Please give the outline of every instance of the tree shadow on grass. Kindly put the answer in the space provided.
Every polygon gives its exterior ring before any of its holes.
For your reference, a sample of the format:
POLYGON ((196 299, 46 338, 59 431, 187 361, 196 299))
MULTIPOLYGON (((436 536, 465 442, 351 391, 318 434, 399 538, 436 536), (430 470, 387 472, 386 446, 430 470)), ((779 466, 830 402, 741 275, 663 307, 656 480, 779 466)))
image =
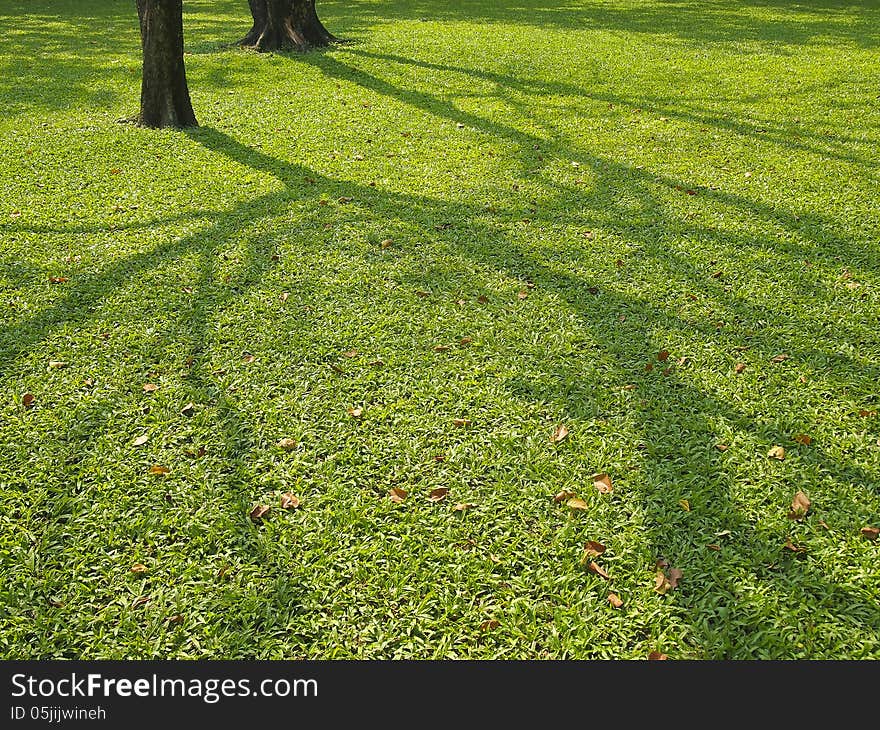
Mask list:
MULTIPOLYGON (((603 287, 601 308, 594 306, 593 282, 549 264, 485 222, 485 211, 465 204, 409 195, 384 193, 357 184, 330 179, 249 148, 219 131, 202 129, 192 137, 202 145, 237 162, 289 182, 307 174, 344 195, 356 197, 363 206, 382 198, 443 246, 484 267, 491 267, 511 278, 532 281, 539 289, 552 292, 577 314, 584 329, 593 334, 599 357, 618 363, 597 387, 617 389, 635 380, 637 388, 625 408, 645 446, 635 466, 644 476, 645 491, 638 495, 652 525, 644 539, 653 554, 667 557, 691 576, 692 588, 678 599, 708 655, 716 657, 744 656, 735 646, 744 622, 749 631, 765 631, 766 656, 810 655, 810 646, 793 647, 787 631, 766 632, 767 625, 780 619, 765 613, 768 604, 750 605, 739 584, 757 581, 775 592, 769 605, 804 606, 794 612, 804 619, 818 608, 842 608, 847 620, 861 627, 875 644, 880 624, 872 612, 873 600, 866 586, 863 592, 827 579, 801 558, 784 554, 785 535, 777 523, 766 526, 740 511, 735 493, 762 489, 712 448, 722 435, 715 430, 720 424, 739 444, 770 444, 789 437, 798 419, 779 415, 771 425, 700 389, 673 370, 669 375, 635 375, 631 367, 665 346, 652 332, 673 327, 688 338, 720 339, 719 335, 681 319, 674 310, 603 287), (706 546, 719 538, 693 529, 677 503, 685 495, 699 502, 706 517, 722 532, 729 531, 736 541, 717 553, 706 546), (615 327, 616 312, 629 311, 638 325, 615 327), (694 414, 702 414, 703 430, 682 432, 684 425, 693 422, 694 414), (709 484, 695 482, 695 475, 705 472, 706 462, 712 464, 709 484), (729 630, 729 618, 737 613, 738 629, 729 630), (441 230, 426 228, 425 221, 437 221, 441 230), (461 237, 466 224, 470 237, 461 237)), ((579 367, 564 367, 537 381, 511 382, 510 396, 552 403, 562 414, 581 416, 568 388, 559 384, 584 377, 579 367)), ((806 459, 811 479, 821 479, 844 485, 876 483, 877 478, 814 447, 806 459)), ((450 280, 434 269, 429 274, 412 274, 407 285, 452 292, 461 285, 461 270, 449 271, 450 280)), ((691 285, 705 286, 692 273, 680 274, 681 266, 653 250, 649 264, 663 268, 691 285)), ((745 309, 733 300, 724 302, 731 316, 773 318, 773 313, 754 305, 745 309)), ((768 510, 773 503, 783 512, 791 495, 781 492, 767 495, 768 510)), ((852 364, 844 362, 836 373, 843 383, 851 372, 852 364)), ((632 192, 645 197, 649 192, 637 185, 632 192)), ((796 353, 795 359, 808 361, 808 353, 796 353)), ((766 348, 761 356, 768 358, 775 352, 766 348)), ((790 484, 791 493, 802 485, 790 484)))

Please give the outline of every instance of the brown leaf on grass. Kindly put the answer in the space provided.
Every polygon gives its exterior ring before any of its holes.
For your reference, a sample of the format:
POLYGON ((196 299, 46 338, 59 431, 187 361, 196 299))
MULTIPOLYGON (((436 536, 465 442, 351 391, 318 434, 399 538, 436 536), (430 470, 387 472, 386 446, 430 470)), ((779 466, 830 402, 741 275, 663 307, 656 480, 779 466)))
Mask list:
POLYGON ((352 349, 342 353, 343 356, 350 359, 353 358, 357 357, 360 353, 357 349, 352 349))
POLYGON ((63 361, 50 360, 48 363, 48 367, 54 369, 59 369, 67 367, 67 363, 63 361))
POLYGON ((598 473, 591 476, 594 487, 602 494, 608 494, 614 491, 610 477, 605 473, 598 473))
POLYGON ((200 446, 196 448, 189 448, 184 450, 184 452, 188 457, 196 459, 204 457, 206 453, 206 449, 204 446, 200 446))
POLYGON ((522 300, 526 299, 529 295, 528 291, 523 290, 519 291, 517 295, 520 300, 522 300))
POLYGON ((249 514, 250 518, 255 522, 259 521, 269 513, 271 508, 266 505, 257 504, 257 505, 253 507, 249 514))
POLYGON ((478 304, 479 303, 484 304, 488 303, 489 299, 486 295, 481 295, 477 297, 478 304))
POLYGON ((574 510, 587 510, 588 506, 585 501, 576 497, 574 497, 569 499, 566 503, 568 507, 574 510))
POLYGON ((585 545, 583 554, 581 560, 581 564, 585 564, 591 558, 599 557, 601 555, 606 551, 606 546, 596 541, 588 541, 585 545))
POLYGON ((168 467, 160 465, 152 465, 147 472, 151 475, 166 475, 170 473, 170 469, 168 467))
POLYGON ((246 364, 250 364, 256 360, 256 356, 253 355, 248 353, 249 354, 245 354, 242 358, 242 362, 246 364))
POLYGON ((292 450, 296 448, 298 444, 297 440, 287 437, 279 439, 276 445, 280 448, 286 451, 292 450))
POLYGON ((659 352, 657 356, 657 360, 661 362, 665 362, 668 359, 669 355, 669 351, 664 349, 659 352))
POLYGON ((143 392, 148 393, 156 392, 159 388, 158 384, 151 383, 147 383, 143 385, 143 392))
POLYGON ((388 238, 383 240, 380 243, 380 248, 384 250, 388 248, 393 245, 393 239, 388 238))
POLYGON ((453 420, 454 426, 459 427, 465 427, 471 424, 471 420, 464 418, 457 418, 453 420))
POLYGON ((623 602, 617 594, 613 593, 609 593, 608 600, 612 607, 616 609, 623 607, 623 602))
POLYGON ((180 412, 183 416, 190 417, 195 414, 195 407, 194 403, 189 403, 183 407, 180 412))
POLYGON ((148 596, 140 596, 135 599, 132 603, 131 607, 132 609, 145 604, 151 600, 148 596))
POLYGON ((36 398, 33 394, 28 392, 28 393, 23 394, 22 399, 22 404, 24 408, 32 408, 35 402, 36 398))
POLYGON ((385 364, 383 360, 379 359, 371 360, 368 364, 369 366, 379 368, 384 366, 385 364))
POLYGON ((873 541, 877 539, 880 534, 880 528, 875 527, 871 526, 865 526, 860 529, 860 534, 867 539, 873 541))
POLYGON ((460 347, 465 347, 471 344, 472 344, 473 340, 471 337, 463 337, 459 342, 460 347))
POLYGON ((653 371, 654 367, 653 363, 649 362, 644 366, 644 371, 648 372, 653 371))
POLYGON ((434 489, 429 493, 428 500, 435 503, 444 500, 447 496, 449 492, 449 488, 445 487, 439 487, 434 489))
POLYGON ((347 412, 351 417, 356 418, 360 418, 363 413, 363 408, 359 407, 354 407, 349 409, 348 407, 347 412))
POLYGON ((791 504, 791 509, 788 515, 789 519, 800 520, 804 518, 810 509, 811 502, 805 493, 798 490, 791 504))
POLYGON ((719 270, 711 274, 711 278, 717 279, 722 277, 723 275, 723 270, 719 270))
POLYGON ((677 588, 679 581, 682 579, 683 575, 682 571, 676 568, 670 568, 667 573, 667 577, 669 584, 670 589, 673 589, 677 588))
POLYGON ((587 565, 587 570, 601 577, 606 580, 611 580, 610 575, 599 565, 595 561, 590 561, 587 565))
POLYGON ((722 452, 726 451, 730 447, 726 444, 722 443, 718 443, 714 445, 714 448, 722 452))
POLYGON ((662 595, 670 590, 670 583, 666 575, 662 570, 658 570, 656 574, 655 574, 654 591, 662 595))
POLYGON ((50 283, 55 284, 64 283, 69 281, 69 277, 59 276, 50 277, 50 283))
POLYGON ((721 546, 716 544, 708 544, 706 547, 711 550, 715 551, 719 551, 721 550, 721 546))
POLYGON ((790 359, 790 355, 785 353, 781 353, 771 358, 770 362, 776 363, 780 363, 790 359))
POLYGON ((576 496, 575 492, 567 490, 563 490, 554 495, 554 501, 558 503, 569 499, 576 496))
POLYGON ((184 618, 182 614, 177 614, 167 618, 167 622, 173 624, 178 624, 184 622, 184 618))
POLYGON ((297 509, 300 505, 300 499, 295 495, 289 492, 281 494, 280 501, 280 507, 285 510, 290 509, 297 509))
POLYGON ((741 374, 746 368, 746 364, 744 363, 737 363, 734 367, 734 372, 738 374, 741 374))
POLYGON ((564 425, 558 425, 554 430, 550 437, 551 443, 559 443, 563 441, 569 434, 569 429, 564 425))
POLYGON ((793 440, 797 443, 802 445, 809 446, 812 442, 812 437, 806 434, 798 434, 793 436, 793 440))
POLYGON ((500 621, 494 619, 484 621, 480 625, 480 631, 484 632, 495 629, 500 626, 500 621))
POLYGON ((668 660, 668 656, 658 651, 653 651, 649 653, 648 658, 649 661, 657 661, 668 660))
POLYGON ((402 503, 406 498, 408 493, 404 490, 400 488, 396 487, 392 487, 388 492, 388 496, 391 501, 395 503, 402 503))
POLYGON ((141 574, 147 572, 148 568, 144 565, 140 563, 135 563, 130 569, 130 573, 141 574))
POLYGON ((770 458, 776 459, 781 461, 785 459, 786 453, 784 447, 777 445, 774 446, 768 451, 767 456, 770 458))
POLYGON ((133 446, 138 447, 143 445, 147 443, 149 439, 149 435, 142 435, 135 438, 132 443, 133 446))
POLYGON ((468 510, 476 506, 475 504, 471 503, 457 503, 452 509, 453 511, 458 512, 463 512, 468 510))
POLYGON ((433 347, 433 351, 438 352, 445 352, 449 350, 451 346, 445 345, 437 345, 433 347))
POLYGON ((286 302, 289 297, 289 292, 284 291, 286 292, 282 292, 279 296, 279 300, 282 302, 286 302))
POLYGON ((795 545, 790 538, 786 538, 785 545, 784 543, 783 549, 787 549, 795 553, 801 553, 806 552, 807 548, 802 546, 795 545))
POLYGON ((335 363, 331 363, 330 366, 331 370, 339 374, 344 374, 345 370, 341 367, 335 363))
POLYGON ((420 298, 426 298, 430 297, 430 292, 429 292, 422 290, 415 290, 415 295, 420 298))
POLYGON ((874 410, 860 409, 858 412, 858 416, 866 418, 871 417, 876 415, 878 411, 874 410))

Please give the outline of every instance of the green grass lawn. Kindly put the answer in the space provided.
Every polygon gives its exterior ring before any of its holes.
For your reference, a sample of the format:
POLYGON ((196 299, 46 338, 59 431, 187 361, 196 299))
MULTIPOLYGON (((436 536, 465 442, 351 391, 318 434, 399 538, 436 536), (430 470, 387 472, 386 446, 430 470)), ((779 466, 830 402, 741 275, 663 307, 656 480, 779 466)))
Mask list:
POLYGON ((133 4, 122 0, 6 0, 0 9, 0 493, 0 653, 5 658, 644 658, 655 650, 674 658, 880 658, 880 543, 859 531, 880 524, 880 4, 876 2, 753 0, 384 1, 318 1, 326 27, 352 43, 305 55, 262 55, 225 47, 250 28, 244 0, 185 2, 186 64, 200 129, 156 132, 117 122, 137 112, 141 52, 133 4), (660 559, 683 577, 663 595, 654 589, 660 559), (788 518, 799 490, 812 502, 804 519, 788 518), (587 541, 602 542, 606 552, 582 562, 587 541), (614 491, 601 494, 591 476, 607 472, 614 491), (281 494, 297 495, 299 508, 281 509, 281 494), (272 507, 262 520, 249 517, 258 504, 272 507))

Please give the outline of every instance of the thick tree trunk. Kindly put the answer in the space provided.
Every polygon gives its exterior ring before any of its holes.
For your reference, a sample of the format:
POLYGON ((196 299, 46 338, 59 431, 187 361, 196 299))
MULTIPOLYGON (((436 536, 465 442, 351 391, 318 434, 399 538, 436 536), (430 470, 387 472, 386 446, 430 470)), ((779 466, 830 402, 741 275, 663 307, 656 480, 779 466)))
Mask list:
POLYGON ((140 24, 143 53, 143 70, 140 114, 138 120, 141 125, 153 128, 198 126, 191 102, 186 77, 183 56, 183 37, 182 0, 136 0, 140 24))
POLYGON ((254 22, 252 29, 244 38, 239 41, 239 45, 252 48, 262 52, 280 50, 306 51, 313 48, 326 46, 338 40, 324 27, 318 17, 315 6, 315 0, 249 0, 250 9, 254 22))

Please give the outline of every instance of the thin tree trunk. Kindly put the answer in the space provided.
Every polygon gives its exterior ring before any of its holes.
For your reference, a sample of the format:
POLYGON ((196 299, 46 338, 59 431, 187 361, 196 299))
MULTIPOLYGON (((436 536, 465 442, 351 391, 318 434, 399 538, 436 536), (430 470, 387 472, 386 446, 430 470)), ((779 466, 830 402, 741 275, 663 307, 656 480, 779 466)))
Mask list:
POLYGON ((142 86, 139 125, 153 128, 172 127, 180 128, 198 125, 192 106, 187 83, 183 57, 183 37, 182 0, 136 0, 142 38, 143 60, 142 86))
POLYGON ((326 46, 338 40, 325 27, 318 17, 314 0, 248 0, 254 23, 251 30, 238 44, 242 46, 253 48, 259 51, 294 50, 304 52, 313 48, 326 46))

